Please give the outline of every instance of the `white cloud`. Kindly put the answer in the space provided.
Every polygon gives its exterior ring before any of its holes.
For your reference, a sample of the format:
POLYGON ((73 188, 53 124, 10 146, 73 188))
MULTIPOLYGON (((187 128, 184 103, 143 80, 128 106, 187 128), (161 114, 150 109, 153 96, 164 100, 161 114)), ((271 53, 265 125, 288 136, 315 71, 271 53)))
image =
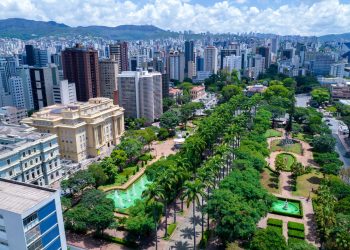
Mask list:
POLYGON ((245 6, 246 0, 224 1, 214 3, 208 6, 193 3, 187 0, 151 0, 141 6, 135 1, 126 0, 22 0, 0 0, 0 19, 12 17, 20 17, 37 20, 52 20, 74 26, 100 25, 113 26, 124 24, 152 24, 164 29, 168 29, 177 31, 184 30, 192 30, 196 32, 203 32, 208 31, 216 33, 223 32, 246 32, 253 31, 269 33, 286 34, 315 35, 349 32, 350 22, 350 3, 341 3, 337 0, 320 1, 308 4, 304 3, 296 6, 284 5, 277 8, 268 8, 264 9, 253 6, 249 7, 245 6))

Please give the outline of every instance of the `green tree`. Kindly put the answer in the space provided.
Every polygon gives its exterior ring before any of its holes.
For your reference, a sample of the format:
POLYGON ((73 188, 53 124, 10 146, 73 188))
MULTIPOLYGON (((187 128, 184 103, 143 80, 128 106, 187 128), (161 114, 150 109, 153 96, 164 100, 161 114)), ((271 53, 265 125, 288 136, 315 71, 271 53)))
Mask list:
POLYGON ((160 126, 169 130, 174 130, 177 125, 178 125, 180 121, 179 118, 179 114, 176 112, 172 110, 170 110, 166 112, 162 114, 162 115, 160 118, 160 126))
POLYGON ((115 165, 114 164, 112 157, 107 157, 103 159, 99 165, 102 169, 108 178, 108 183, 114 183, 116 175, 117 175, 117 169, 115 165))
POLYGON ((313 245, 308 243, 304 240, 295 239, 291 238, 289 238, 288 241, 288 250, 317 250, 318 248, 313 245))
POLYGON ((94 187, 96 184, 95 185, 95 180, 93 176, 89 171, 85 170, 79 170, 72 176, 67 180, 63 180, 61 183, 61 187, 64 192, 68 190, 70 194, 75 195, 81 195, 83 191, 83 190, 94 187))
POLYGON ((64 215, 64 220, 66 229, 69 229, 75 232, 82 233, 86 233, 88 229, 88 225, 89 211, 87 208, 81 206, 77 206, 72 209, 68 210, 64 215))
POLYGON ((168 130, 164 128, 160 128, 158 134, 158 139, 160 140, 164 140, 168 138, 170 134, 169 134, 168 130))
POLYGON ((123 150, 120 150, 116 149, 112 151, 111 156, 110 156, 113 161, 115 165, 116 166, 118 167, 118 171, 121 172, 122 172, 128 158, 128 157, 127 153, 123 150))
POLYGON ((332 135, 328 134, 322 134, 324 135, 316 136, 314 137, 312 142, 313 148, 314 151, 319 152, 330 152, 334 151, 334 149, 336 142, 332 135))
POLYGON ((100 165, 96 163, 92 163, 88 168, 88 170, 92 175, 95 180, 95 188, 97 188, 102 185, 106 184, 108 180, 108 176, 105 173, 100 165))
POLYGON ((273 249, 278 250, 288 250, 287 245, 285 240, 283 236, 275 231, 268 228, 266 229, 260 229, 255 233, 251 242, 250 250, 269 250, 273 249))
POLYGON ((242 94, 242 90, 239 86, 235 85, 227 85, 222 88, 222 94, 224 98, 224 101, 226 101, 230 100, 231 97, 242 94))
POLYGON ((170 97, 166 97, 164 98, 163 99, 163 112, 165 112, 169 110, 169 109, 175 105, 175 99, 170 97))
POLYGON ((123 138, 121 142, 117 147, 117 149, 125 151, 126 154, 128 159, 137 159, 141 154, 142 148, 143 150, 143 145, 141 141, 134 138, 123 138))
POLYGON ((316 88, 311 91, 311 96, 312 100, 316 102, 319 105, 321 105, 330 100, 330 95, 329 91, 325 88, 316 88))

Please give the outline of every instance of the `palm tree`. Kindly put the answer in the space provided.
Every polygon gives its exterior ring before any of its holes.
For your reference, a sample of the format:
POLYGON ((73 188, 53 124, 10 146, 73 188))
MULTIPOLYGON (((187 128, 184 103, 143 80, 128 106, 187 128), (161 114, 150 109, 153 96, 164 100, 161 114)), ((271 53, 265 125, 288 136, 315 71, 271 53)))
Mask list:
POLYGON ((174 166, 170 166, 166 172, 161 176, 160 183, 162 186, 164 201, 165 222, 165 233, 164 237, 167 237, 168 233, 167 230, 168 214, 168 210, 167 206, 174 196, 174 190, 176 186, 178 181, 177 170, 174 166))
MULTIPOLYGON (((207 165, 204 165, 200 170, 198 174, 199 179, 204 185, 207 191, 206 198, 206 199, 208 202, 210 193, 209 195, 210 188, 212 188, 214 184, 214 181, 215 175, 211 167, 207 165)), ((204 207, 204 196, 203 194, 201 198, 202 214, 202 237, 203 239, 204 227, 204 215, 203 211, 204 207)), ((207 227, 209 231, 209 215, 208 213, 207 222, 207 227)))
POLYGON ((189 207, 189 206, 192 201, 193 211, 193 228, 194 246, 194 250, 196 249, 196 232, 195 225, 196 227, 195 220, 195 215, 196 203, 199 204, 199 197, 204 195, 203 190, 204 186, 202 182, 199 179, 192 181, 186 181, 184 185, 184 191, 183 196, 186 200, 187 207, 189 207))
POLYGON ((153 213, 155 226, 156 244, 156 250, 158 249, 158 240, 157 236, 158 222, 158 218, 156 210, 156 205, 160 203, 160 202, 164 200, 164 193, 161 187, 157 183, 153 183, 148 186, 148 188, 142 193, 142 197, 145 198, 147 204, 151 205, 153 208, 153 213))

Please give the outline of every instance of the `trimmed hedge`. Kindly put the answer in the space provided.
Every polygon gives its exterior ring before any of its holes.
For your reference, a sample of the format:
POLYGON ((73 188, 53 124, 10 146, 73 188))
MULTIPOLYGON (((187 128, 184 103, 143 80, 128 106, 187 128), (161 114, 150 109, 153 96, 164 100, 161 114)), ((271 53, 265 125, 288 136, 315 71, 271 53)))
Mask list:
POLYGON ((126 240, 121 238, 115 237, 105 234, 101 235, 98 237, 101 238, 107 241, 115 243, 126 246, 127 247, 133 248, 137 248, 138 246, 139 245, 135 242, 126 240))
POLYGON ((304 232, 305 229, 304 224, 300 223, 294 222, 289 221, 288 224, 288 229, 290 229, 304 232))
POLYGON ((167 228, 167 236, 163 238, 166 240, 170 239, 171 236, 175 230, 177 225, 176 223, 174 223, 170 224, 167 228))
POLYGON ((282 235, 283 235, 283 228, 278 226, 276 226, 268 225, 266 229, 273 231, 274 231, 279 234, 282 235))
POLYGON ((267 222, 267 226, 268 225, 279 227, 282 227, 283 225, 283 224, 282 220, 270 218, 268 218, 267 222))
POLYGON ((294 238, 301 239, 305 239, 305 233, 301 231, 290 229, 288 229, 288 236, 294 238))

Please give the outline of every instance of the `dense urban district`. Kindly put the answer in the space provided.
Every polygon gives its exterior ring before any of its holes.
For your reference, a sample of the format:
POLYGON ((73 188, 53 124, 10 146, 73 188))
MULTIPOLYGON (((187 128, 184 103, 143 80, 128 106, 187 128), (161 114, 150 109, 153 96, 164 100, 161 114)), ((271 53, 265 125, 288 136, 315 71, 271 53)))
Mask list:
POLYGON ((144 40, 114 41, 92 36, 62 37, 46 36, 29 40, 0 38, 0 250, 70 249, 191 249, 310 250, 315 249, 350 250, 350 142, 349 138, 350 116, 350 43, 343 41, 319 42, 316 37, 285 36, 248 34, 242 35, 220 35, 203 34, 195 38, 189 33, 180 33, 178 37, 144 40))

